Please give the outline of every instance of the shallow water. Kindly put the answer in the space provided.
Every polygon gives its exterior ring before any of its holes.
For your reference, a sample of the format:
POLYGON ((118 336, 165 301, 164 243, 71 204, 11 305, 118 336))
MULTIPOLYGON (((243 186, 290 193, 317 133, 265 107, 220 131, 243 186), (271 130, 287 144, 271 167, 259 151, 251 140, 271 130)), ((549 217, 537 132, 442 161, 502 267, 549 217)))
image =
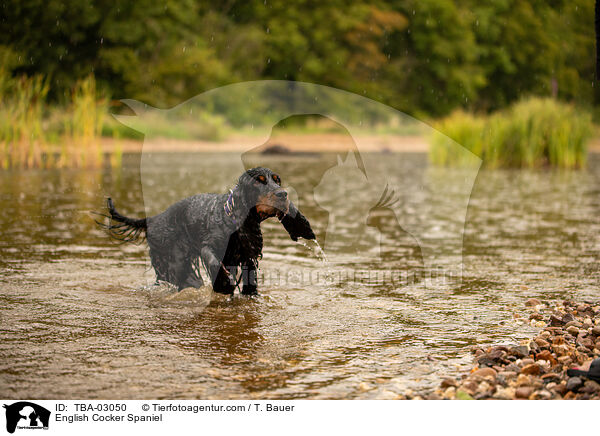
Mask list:
MULTIPOLYGON (((185 290, 178 294, 166 286, 154 287, 145 245, 117 245, 98 229, 86 211, 101 210, 106 195, 110 194, 125 215, 140 215, 145 206, 159 210, 191 192, 223 191, 232 184, 206 161, 225 162, 229 156, 170 154, 163 157, 164 166, 144 170, 144 175, 167 193, 153 205, 144 204, 139 155, 126 155, 123 168, 116 171, 0 171, 0 338, 0 394, 6 398, 340 398, 387 398, 411 389, 421 392, 437 385, 441 376, 453 375, 470 363, 469 347, 474 344, 505 343, 527 337, 533 329, 512 318, 528 297, 599 299, 600 215, 600 159, 592 154, 588 170, 574 172, 544 171, 480 171, 470 196, 464 240, 444 237, 461 227, 460 217, 447 212, 448 198, 414 185, 429 171, 424 154, 389 154, 373 160, 393 181, 402 208, 397 222, 384 208, 372 214, 382 235, 380 260, 369 244, 343 243, 354 236, 353 227, 338 221, 335 233, 328 230, 328 216, 310 191, 321 173, 319 156, 264 158, 264 166, 276 166, 297 193, 302 211, 309 217, 325 249, 326 260, 312 247, 293 243, 274 219, 263 224, 265 247, 261 268, 261 298, 212 296, 209 288, 185 290), (425 282, 418 277, 426 268, 428 254, 419 246, 437 239, 436 259, 453 263, 464 260, 463 278, 425 282), (395 270, 417 278, 408 282, 334 280, 339 267, 366 270, 395 270), (284 276, 290 271, 321 274, 322 281, 284 276), (197 178, 169 169, 203 167, 197 178), (407 233, 406 228, 426 228, 421 236, 407 233), (306 172, 306 162, 315 172, 306 172)), ((342 183, 329 183, 333 197, 344 199, 336 205, 340 216, 350 216, 348 197, 362 199, 350 176, 342 183)), ((460 173, 453 174, 447 184, 459 183, 460 173)))

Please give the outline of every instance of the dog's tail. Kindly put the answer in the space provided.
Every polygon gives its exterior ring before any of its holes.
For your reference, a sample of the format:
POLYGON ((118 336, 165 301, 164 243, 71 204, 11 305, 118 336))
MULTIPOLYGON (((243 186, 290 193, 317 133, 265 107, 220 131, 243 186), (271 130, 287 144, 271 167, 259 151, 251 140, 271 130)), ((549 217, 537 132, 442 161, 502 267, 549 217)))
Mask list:
POLYGON ((97 215, 108 218, 108 224, 95 220, 98 225, 104 229, 107 230, 110 236, 124 243, 127 242, 133 242, 140 243, 144 241, 146 237, 147 223, 147 219, 145 218, 139 219, 129 218, 122 215, 115 209, 114 204, 111 198, 107 198, 107 207, 109 214, 95 213, 97 215))

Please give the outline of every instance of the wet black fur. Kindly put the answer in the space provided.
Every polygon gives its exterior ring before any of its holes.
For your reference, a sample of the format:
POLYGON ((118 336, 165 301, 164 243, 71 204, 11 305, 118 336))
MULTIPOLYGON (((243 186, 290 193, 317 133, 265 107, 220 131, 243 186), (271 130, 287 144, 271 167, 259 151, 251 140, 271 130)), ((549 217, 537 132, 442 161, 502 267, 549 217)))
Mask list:
MULTIPOLYGON (((109 224, 99 223, 115 238, 125 242, 140 241, 145 235, 149 248, 151 261, 158 280, 175 284, 179 290, 188 287, 199 287, 204 284, 200 272, 200 262, 204 266, 213 284, 214 291, 232 295, 237 284, 236 278, 241 269, 242 293, 248 295, 257 294, 256 272, 259 260, 262 256, 263 240, 260 224, 266 217, 259 214, 256 207, 260 197, 270 193, 279 193, 283 212, 288 201, 277 176, 268 168, 253 168, 242 174, 232 195, 233 203, 233 215, 229 216, 224 207, 230 194, 199 194, 179 201, 160 214, 142 219, 134 219, 123 216, 117 212, 111 199, 107 201, 109 224)), ((289 209, 280 221, 294 241, 301 237, 308 239, 316 238, 309 222, 290 201, 289 209)))

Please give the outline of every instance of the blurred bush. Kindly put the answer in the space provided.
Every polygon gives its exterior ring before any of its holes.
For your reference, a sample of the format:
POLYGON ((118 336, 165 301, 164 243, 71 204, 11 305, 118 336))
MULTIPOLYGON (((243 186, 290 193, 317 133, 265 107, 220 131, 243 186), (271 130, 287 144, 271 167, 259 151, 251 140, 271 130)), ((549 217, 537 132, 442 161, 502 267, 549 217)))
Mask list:
POLYGON ((489 115, 478 116, 458 111, 434 124, 438 131, 432 135, 429 155, 431 163, 447 166, 459 166, 464 164, 464 154, 456 153, 455 141, 482 159, 484 166, 493 168, 502 167, 531 168, 548 166, 566 168, 579 168, 585 166, 587 153, 586 142, 592 134, 591 114, 570 104, 562 103, 550 98, 530 98, 518 102, 507 109, 489 115))
MULTIPOLYGON (((588 106, 600 104, 600 86, 594 86, 594 2, 587 0, 554 0, 548 3, 535 0, 410 0, 331 0, 323 3, 312 0, 233 0, 222 3, 203 0, 135 0, 82 2, 78 0, 4 0, 0 17, 0 60, 13 77, 42 75, 53 81, 47 98, 57 102, 79 81, 93 73, 100 88, 107 89, 112 97, 136 99, 157 108, 169 108, 205 91, 236 82, 264 79, 302 81, 330 86, 363 95, 413 115, 432 117, 445 116, 457 108, 489 112, 508 106, 526 94, 550 96, 588 106), (9 62, 3 59, 3 52, 12 54, 9 62)), ((245 122, 244 104, 226 109, 240 112, 226 118, 245 122)))

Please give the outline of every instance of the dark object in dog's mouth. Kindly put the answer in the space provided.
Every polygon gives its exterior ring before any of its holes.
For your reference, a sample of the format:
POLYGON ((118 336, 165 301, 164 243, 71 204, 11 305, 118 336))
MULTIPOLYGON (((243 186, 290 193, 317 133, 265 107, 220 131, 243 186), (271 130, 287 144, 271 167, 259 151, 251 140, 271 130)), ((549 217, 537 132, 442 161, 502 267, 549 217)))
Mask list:
POLYGON ((289 211, 289 204, 277 206, 267 203, 262 203, 257 206, 256 210, 262 221, 271 217, 276 217, 280 221, 285 218, 289 211))

